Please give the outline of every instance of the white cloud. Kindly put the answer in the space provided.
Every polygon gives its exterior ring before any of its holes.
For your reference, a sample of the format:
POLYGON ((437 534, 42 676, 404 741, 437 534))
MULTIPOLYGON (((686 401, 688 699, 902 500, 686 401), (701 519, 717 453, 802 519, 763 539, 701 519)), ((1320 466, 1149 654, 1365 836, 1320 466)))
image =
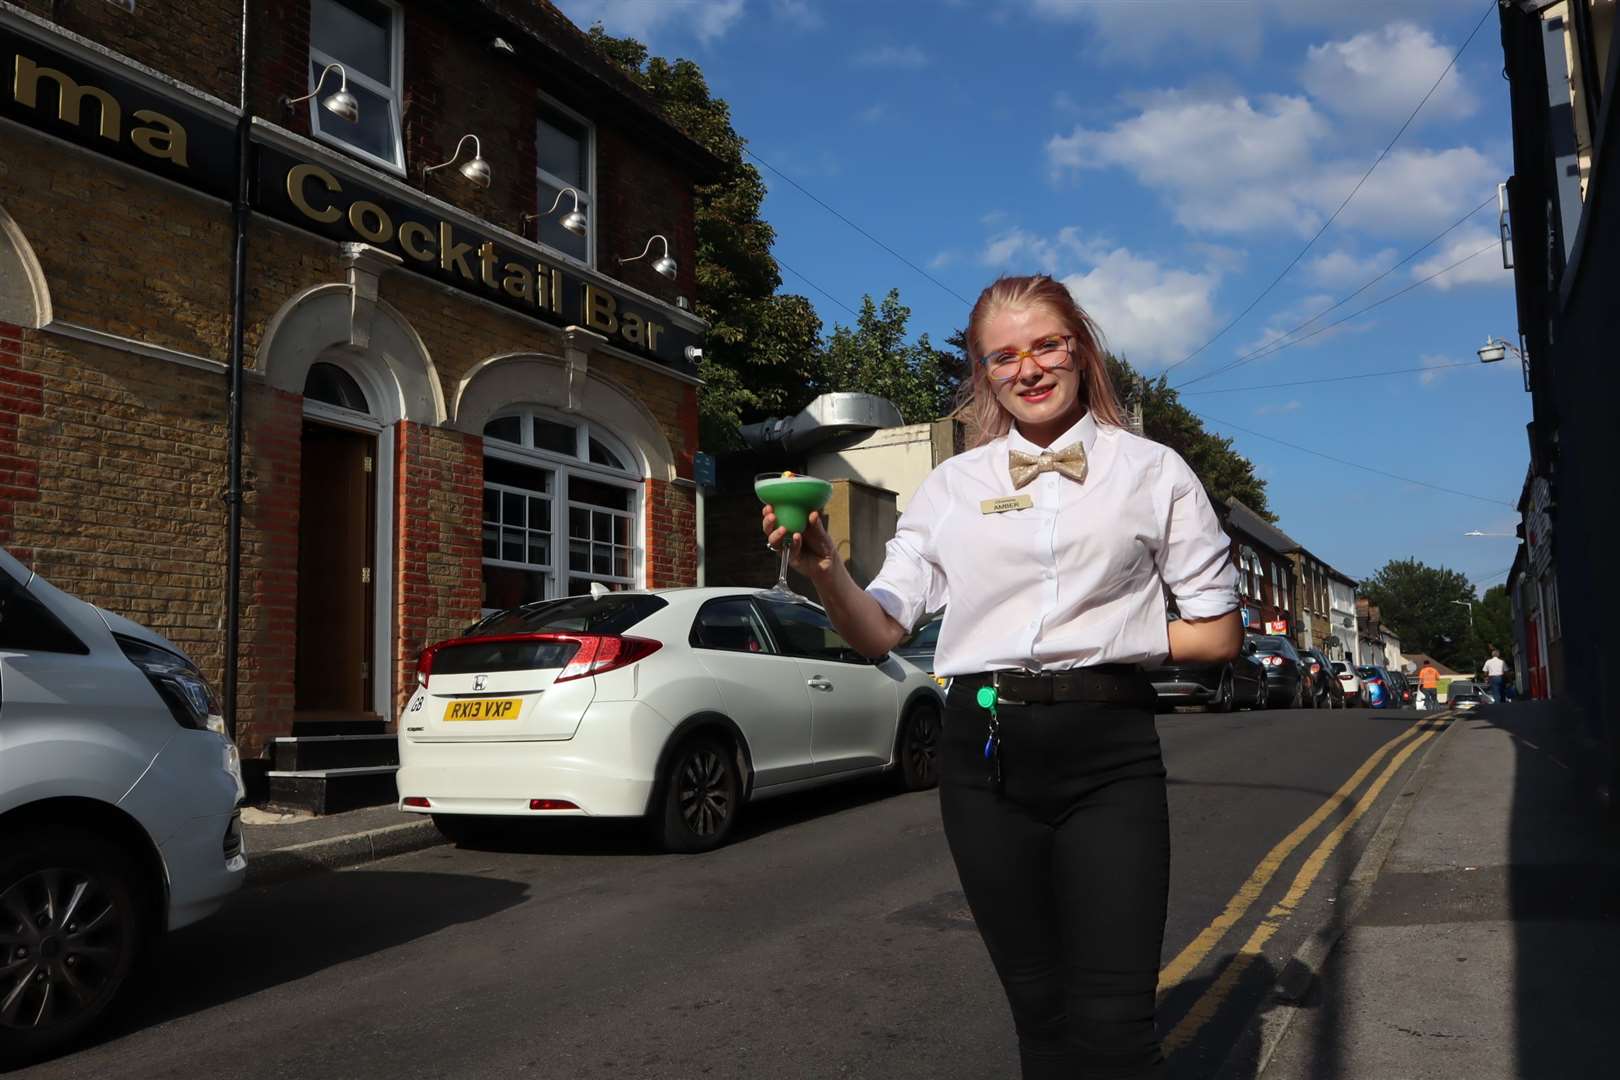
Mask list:
MULTIPOLYGON (((1306 237, 1316 231, 1366 172, 1367 162, 1332 158, 1338 147, 1334 125, 1305 97, 1279 95, 1206 98, 1170 91, 1143 103, 1136 113, 1102 130, 1081 126, 1047 141, 1048 161, 1057 179, 1107 167, 1124 169, 1167 201, 1177 222, 1194 231, 1218 234, 1285 231, 1306 237)), ((1450 224, 1459 202, 1489 190, 1502 170, 1471 146, 1445 149, 1395 150, 1380 164, 1339 217, 1345 226, 1383 235, 1402 235, 1450 224)))
POLYGON ((1469 285, 1511 285, 1511 271, 1503 269, 1497 234, 1485 227, 1463 228, 1452 234, 1447 245, 1431 257, 1412 267, 1413 279, 1420 279, 1437 273, 1461 261, 1461 265, 1435 278, 1431 285, 1444 291, 1469 285))
POLYGON ((918 70, 929 65, 929 57, 922 49, 913 45, 896 46, 891 44, 862 51, 851 57, 851 63, 855 66, 891 69, 918 70))
POLYGON ((879 123, 886 119, 890 111, 887 105, 882 102, 875 102, 860 110, 855 117, 860 123, 869 125, 879 123))
MULTIPOLYGON (((1382 126, 1403 122, 1449 64, 1455 48, 1438 42, 1430 32, 1406 21, 1310 48, 1301 77, 1305 89, 1326 108, 1353 121, 1382 126)), ((1419 115, 1421 121, 1464 117, 1477 110, 1479 102, 1454 68, 1438 86, 1419 115)))
POLYGON ((599 21, 610 34, 635 37, 647 44, 658 33, 669 30, 684 31, 706 44, 725 35, 744 13, 745 0, 661 0, 655 3, 644 0, 557 0, 558 5, 575 25, 585 28, 599 21))
MULTIPOLYGON (((1443 355, 1429 354, 1422 354, 1419 359, 1420 366, 1427 368, 1445 368, 1458 362, 1453 359, 1443 355)), ((1423 386, 1429 386, 1453 372, 1446 370, 1432 370, 1423 372, 1420 376, 1420 381, 1423 386)))
POLYGON ((824 25, 823 15, 806 0, 772 0, 772 9, 777 18, 782 21, 794 24, 805 29, 817 29, 824 25))
POLYGON ((939 252, 932 257, 926 265, 931 270, 943 270, 961 261, 964 256, 960 251, 953 249, 947 249, 939 252))
MULTIPOLYGON (((1040 19, 1070 22, 1087 28, 1088 52, 1106 62, 1151 62, 1173 52, 1177 59, 1185 58, 1189 46, 1202 53, 1216 52, 1247 59, 1254 59, 1263 45, 1266 29, 1320 31, 1352 34, 1382 26, 1391 19, 1410 18, 1414 5, 1408 0, 1356 0, 1350 3, 1321 0, 1169 0, 1152 4, 1090 0, 1014 0, 1040 19)), ((1424 11, 1446 19, 1453 12, 1464 13, 1480 6, 1473 0, 1425 0, 1424 11)))
POLYGON ((1317 284, 1332 287, 1347 287, 1361 284, 1388 269, 1397 261, 1398 253, 1395 248, 1386 248, 1371 255, 1361 256, 1346 249, 1336 249, 1311 260, 1305 265, 1308 277, 1317 284))
POLYGON ((1122 247, 1089 237, 1074 227, 1067 227, 1048 237, 1013 226, 993 235, 980 252, 980 261, 994 269, 1018 272, 1037 270, 1056 276, 1099 325, 1111 349, 1142 367, 1180 359, 1216 329, 1215 296, 1223 271, 1214 263, 1200 270, 1171 267, 1122 247))
POLYGON ((1296 399, 1283 403, 1272 403, 1260 406, 1255 409, 1255 416, 1263 416, 1294 412, 1299 410, 1302 406, 1302 402, 1296 399))

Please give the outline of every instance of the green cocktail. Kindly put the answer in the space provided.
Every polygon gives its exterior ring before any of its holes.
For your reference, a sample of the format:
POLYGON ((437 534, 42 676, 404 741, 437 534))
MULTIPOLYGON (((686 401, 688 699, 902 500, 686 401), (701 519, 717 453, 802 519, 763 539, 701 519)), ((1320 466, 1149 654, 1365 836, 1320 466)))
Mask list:
POLYGON ((786 574, 793 534, 808 530, 810 513, 824 509, 832 493, 832 485, 823 479, 790 473, 760 473, 755 480, 755 490, 762 503, 770 506, 779 526, 786 529, 788 534, 782 542, 778 581, 773 588, 762 594, 778 599, 793 601, 803 600, 788 585, 786 574))

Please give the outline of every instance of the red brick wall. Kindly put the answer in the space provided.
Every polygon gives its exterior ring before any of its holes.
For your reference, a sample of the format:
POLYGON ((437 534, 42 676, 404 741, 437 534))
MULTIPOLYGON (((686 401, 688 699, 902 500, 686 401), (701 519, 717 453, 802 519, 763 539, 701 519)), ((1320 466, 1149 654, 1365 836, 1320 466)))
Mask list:
POLYGON ((38 468, 35 460, 20 455, 19 428, 23 416, 40 416, 43 399, 41 375, 25 368, 22 359, 24 332, 21 327, 0 321, 0 543, 15 557, 26 564, 32 559, 32 549, 13 545, 14 514, 18 503, 37 503, 39 498, 38 468))
POLYGON ((646 483, 646 557, 648 565, 647 587, 656 588, 693 585, 696 580, 696 493, 693 487, 650 478, 646 483))
POLYGON ((238 102, 240 45, 240 0, 139 0, 133 12, 103 0, 14 0, 18 5, 41 18, 58 20, 58 25, 234 105, 238 102))
POLYGON ((395 527, 395 713, 402 709, 415 687, 416 658, 425 646, 456 634, 479 616, 482 592, 481 546, 483 455, 482 438, 404 421, 396 426, 395 527))

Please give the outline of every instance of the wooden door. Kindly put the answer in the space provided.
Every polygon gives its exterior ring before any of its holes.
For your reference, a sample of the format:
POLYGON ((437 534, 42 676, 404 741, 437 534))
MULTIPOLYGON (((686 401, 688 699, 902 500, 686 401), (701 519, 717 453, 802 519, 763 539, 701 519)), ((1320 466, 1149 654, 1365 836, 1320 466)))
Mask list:
POLYGON ((374 437, 307 422, 303 429, 299 533, 295 700, 297 710, 359 713, 371 711, 372 698, 374 522, 375 492, 373 483, 374 437))

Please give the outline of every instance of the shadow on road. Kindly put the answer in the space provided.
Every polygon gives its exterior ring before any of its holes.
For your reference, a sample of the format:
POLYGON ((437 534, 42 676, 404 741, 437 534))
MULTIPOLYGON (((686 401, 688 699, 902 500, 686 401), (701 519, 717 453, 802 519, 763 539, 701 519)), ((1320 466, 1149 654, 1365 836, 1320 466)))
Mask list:
POLYGON ((1158 1015, 1161 1038, 1165 1044, 1170 1080, 1207 1080, 1219 1076, 1219 1080, 1253 1080, 1258 1074, 1258 1043, 1246 1021, 1270 998, 1279 971, 1266 956, 1228 953, 1212 970, 1208 976, 1183 982, 1161 1002, 1158 1015), (1172 1045, 1177 1027, 1185 1021, 1190 1009, 1206 1010, 1213 1007, 1213 1011, 1190 1039, 1180 1046, 1172 1045), (1213 986, 1232 976, 1234 963, 1244 965, 1230 987, 1210 993, 1213 986))
POLYGON ((323 874, 243 892, 214 917, 171 934, 161 948, 141 999, 103 1033, 98 1042, 105 1042, 305 977, 337 965, 425 937, 453 925, 480 920, 524 901, 528 885, 480 876, 355 870, 323 874))

